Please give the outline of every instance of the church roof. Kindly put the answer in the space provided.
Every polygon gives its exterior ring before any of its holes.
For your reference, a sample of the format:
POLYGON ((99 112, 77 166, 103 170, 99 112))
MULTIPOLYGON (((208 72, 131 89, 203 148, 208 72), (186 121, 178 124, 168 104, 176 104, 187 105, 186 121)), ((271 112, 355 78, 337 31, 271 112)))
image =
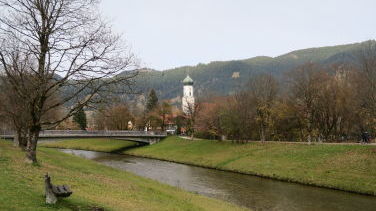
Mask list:
POLYGON ((183 84, 186 85, 193 85, 193 81, 188 74, 184 80, 183 79, 183 84))

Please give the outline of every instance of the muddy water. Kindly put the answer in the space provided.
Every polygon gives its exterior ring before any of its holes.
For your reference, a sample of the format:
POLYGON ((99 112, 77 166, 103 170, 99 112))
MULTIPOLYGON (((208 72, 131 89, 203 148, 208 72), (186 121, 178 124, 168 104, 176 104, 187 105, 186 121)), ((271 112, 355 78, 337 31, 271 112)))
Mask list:
POLYGON ((111 167, 123 170, 164 183, 181 188, 182 189, 233 203, 256 210, 284 210, 288 211, 299 210, 325 211, 346 210, 363 211, 372 210, 376 211, 376 197, 366 196, 321 188, 283 182, 251 176, 227 172, 162 161, 131 156, 78 150, 61 150, 61 151, 90 159, 111 167))

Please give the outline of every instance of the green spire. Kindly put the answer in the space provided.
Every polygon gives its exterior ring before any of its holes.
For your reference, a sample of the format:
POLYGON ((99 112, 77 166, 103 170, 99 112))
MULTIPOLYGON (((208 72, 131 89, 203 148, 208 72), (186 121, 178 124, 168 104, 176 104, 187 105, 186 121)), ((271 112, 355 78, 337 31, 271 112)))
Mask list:
POLYGON ((193 81, 188 74, 184 80, 183 79, 183 84, 186 85, 193 85, 194 82, 193 81))

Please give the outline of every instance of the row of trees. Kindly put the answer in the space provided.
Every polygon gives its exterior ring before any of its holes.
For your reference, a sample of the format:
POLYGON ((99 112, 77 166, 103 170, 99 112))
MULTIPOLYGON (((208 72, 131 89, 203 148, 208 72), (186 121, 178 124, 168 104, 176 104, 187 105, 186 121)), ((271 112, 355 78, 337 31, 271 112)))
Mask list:
POLYGON ((95 127, 95 129, 100 130, 131 130, 135 119, 133 114, 130 111, 127 105, 123 103, 116 103, 118 104, 113 104, 97 110, 94 115, 95 127), (128 123, 133 122, 132 125, 128 123))
POLYGON ((154 89, 151 89, 147 97, 145 105, 138 107, 134 105, 132 106, 119 100, 114 103, 108 103, 104 105, 95 111, 94 117, 94 121, 95 129, 102 130, 130 130, 135 129, 140 130, 151 129, 155 130, 157 129, 161 130, 165 130, 168 124, 174 121, 172 110, 173 108, 168 101, 159 102, 158 97, 154 89))
MULTIPOLYGON (((176 129, 179 133, 183 127, 191 134, 192 127, 194 120, 191 115, 183 114, 180 110, 173 106, 167 101, 160 102, 154 89, 151 89, 146 98, 147 98, 144 106, 136 103, 130 104, 125 102, 116 96, 111 103, 107 102, 103 104, 97 105, 95 109, 92 108, 80 109, 73 115, 73 118, 64 122, 57 127, 59 129, 79 129, 84 130, 88 129, 101 130, 159 130, 164 131, 167 129, 176 129), (174 128, 168 128, 169 124, 174 128)), ((196 106, 200 104, 196 104, 191 107, 196 106)))
POLYGON ((144 112, 138 119, 137 124, 139 127, 145 126, 150 129, 154 129, 158 128, 162 130, 163 132, 166 128, 167 124, 173 121, 173 112, 172 107, 168 101, 165 101, 159 102, 157 95, 154 89, 152 89, 149 94, 146 103, 145 111, 144 112))
POLYGON ((347 65, 327 66, 310 63, 303 65, 287 74, 283 81, 277 80, 272 76, 267 74, 262 74, 252 77, 246 88, 229 97, 207 99, 208 103, 202 103, 202 108, 197 116, 196 130, 202 135, 217 138, 224 135, 231 139, 246 140, 267 140, 290 141, 298 140, 305 141, 338 141, 358 138, 361 132, 368 131, 375 134, 376 130, 376 45, 367 45, 359 54, 359 65, 347 65))

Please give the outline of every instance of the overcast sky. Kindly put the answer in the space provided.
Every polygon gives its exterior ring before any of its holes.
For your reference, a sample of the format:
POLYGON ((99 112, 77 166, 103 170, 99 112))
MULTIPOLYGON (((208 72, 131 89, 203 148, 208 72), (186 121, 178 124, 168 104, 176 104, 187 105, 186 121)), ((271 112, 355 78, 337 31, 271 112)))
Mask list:
POLYGON ((135 54, 141 59, 142 65, 160 70, 186 65, 195 65, 199 63, 207 63, 211 61, 241 59, 262 55, 269 56, 276 56, 298 49, 351 43, 374 39, 376 34, 376 0, 221 0, 102 0, 101 6, 102 14, 113 22, 115 31, 122 33, 135 54))

